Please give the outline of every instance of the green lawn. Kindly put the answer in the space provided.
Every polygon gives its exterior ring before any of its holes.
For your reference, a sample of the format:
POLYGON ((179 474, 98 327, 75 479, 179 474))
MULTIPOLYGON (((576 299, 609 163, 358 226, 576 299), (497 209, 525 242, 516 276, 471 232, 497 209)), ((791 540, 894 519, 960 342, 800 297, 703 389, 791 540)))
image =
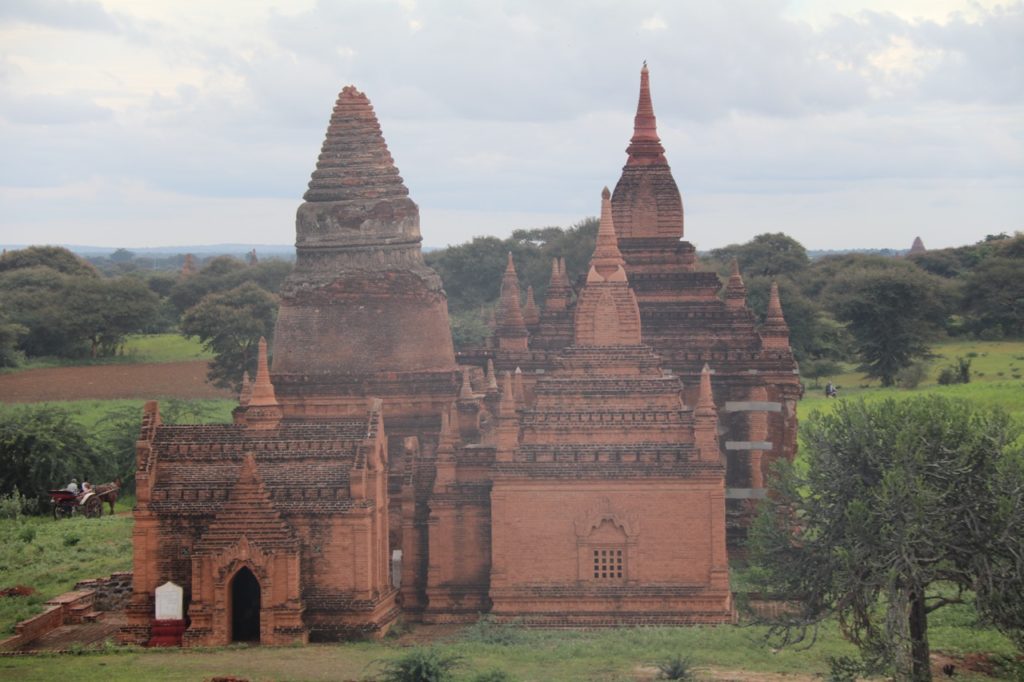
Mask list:
POLYGON ((7 372, 51 367, 129 363, 157 363, 196 360, 208 360, 212 358, 212 354, 204 350, 198 339, 185 337, 176 333, 161 333, 163 334, 130 335, 127 339, 122 353, 116 356, 92 359, 87 357, 79 358, 37 357, 30 360, 19 367, 1 370, 7 372))
MULTIPOLYGON (((820 677, 827 672, 829 656, 854 655, 854 649, 841 638, 834 623, 826 626, 813 649, 774 651, 762 642, 763 631, 754 627, 645 628, 584 631, 511 630, 511 644, 498 644, 473 626, 434 644, 465 658, 458 680, 471 680, 476 672, 500 667, 518 680, 576 680, 599 681, 653 679, 652 663, 677 654, 690 655, 698 665, 736 672, 734 679, 744 679, 744 670, 820 677)), ((406 639, 381 642, 310 646, 305 648, 230 648, 207 651, 142 651, 131 649, 68 657, 0 658, 0 678, 47 680, 66 675, 71 666, 79 679, 129 680, 192 680, 230 674, 255 680, 368 680, 380 660, 394 658, 408 651, 406 639)), ((0 632, 9 632, 15 622, 38 611, 44 600, 71 588, 77 580, 131 568, 131 517, 124 515, 96 520, 78 519, 56 522, 46 518, 0 521, 0 588, 21 583, 38 589, 36 596, 0 599, 0 632)), ((1024 419, 1024 342, 956 342, 938 343, 928 377, 917 390, 883 389, 852 372, 832 378, 844 398, 861 397, 870 400, 934 393, 1000 406, 1024 419), (936 374, 958 356, 971 358, 972 381, 967 385, 937 386, 936 374)), ((1013 645, 995 631, 978 626, 972 608, 953 605, 931 615, 929 632, 933 650, 954 654, 977 652, 1014 655, 1013 645)), ((182 415, 181 421, 229 421, 234 401, 162 401, 162 410, 182 415)), ((142 400, 53 403, 72 410, 85 427, 92 430, 107 414, 132 411, 141 415, 142 400)), ((134 339, 140 357, 161 358, 138 361, 168 361, 188 352, 173 334, 134 339)), ((836 402, 824 399, 822 390, 809 388, 798 410, 802 419, 816 409, 829 409, 836 402)), ((988 679, 958 674, 957 679, 988 679)))
MULTIPOLYGON (((120 400, 109 400, 52 401, 44 403, 33 403, 34 406, 46 405, 59 408, 70 412, 76 421, 91 433, 105 420, 125 416, 136 416, 140 423, 145 400, 118 399, 120 400)), ((230 423, 232 419, 231 411, 238 405, 237 401, 225 399, 183 400, 177 399, 165 399, 159 401, 161 413, 164 421, 170 423, 230 423)), ((19 403, 5 404, 0 402, 0 412, 24 409, 26 404, 19 403)))
MULTIPOLYGON (((98 519, 78 517, 56 521, 51 517, 25 517, 15 520, 0 520, 0 588, 22 585, 34 588, 37 593, 31 596, 0 598, 0 639, 11 634, 16 623, 39 612, 46 600, 71 589, 80 580, 108 575, 113 571, 131 570, 131 539, 132 519, 129 513, 133 499, 118 500, 115 517, 104 515, 98 519)), ((110 509, 104 505, 104 514, 110 509)))
MULTIPOLYGON (((463 662, 455 679, 467 682, 480 672, 499 669, 511 674, 513 680, 611 682, 654 679, 654 663, 676 655, 688 655, 696 665, 720 679, 751 680, 751 672, 783 674, 800 681, 819 679, 827 672, 829 657, 854 655, 854 649, 842 640, 834 626, 824 629, 816 645, 809 649, 774 650, 762 641, 763 630, 753 627, 628 628, 588 630, 509 630, 510 643, 489 642, 476 637, 477 628, 470 626, 432 643, 443 652, 461 657, 463 662)), ((110 650, 75 657, 55 656, 0 659, 0 675, 23 680, 52 680, 73 665, 77 678, 133 682, 137 680, 197 680, 223 674, 254 680, 370 680, 383 661, 409 653, 408 642, 389 638, 382 642, 314 645, 301 648, 231 647, 208 650, 145 651, 133 648, 116 652, 110 650)), ((969 680, 990 679, 961 672, 956 679, 969 680)))
POLYGON ((817 409, 828 409, 832 401, 825 398, 823 386, 830 380, 839 388, 840 398, 861 397, 867 400, 878 400, 892 397, 896 398, 925 394, 937 394, 952 398, 963 398, 987 406, 999 406, 1024 421, 1024 341, 945 341, 934 345, 932 350, 937 357, 931 360, 927 377, 916 389, 881 388, 878 382, 864 379, 862 374, 851 369, 843 374, 824 378, 819 381, 822 388, 807 387, 805 396, 798 406, 798 416, 802 419, 817 409), (945 367, 955 362, 958 356, 971 360, 971 383, 942 386, 937 383, 938 373, 945 367))

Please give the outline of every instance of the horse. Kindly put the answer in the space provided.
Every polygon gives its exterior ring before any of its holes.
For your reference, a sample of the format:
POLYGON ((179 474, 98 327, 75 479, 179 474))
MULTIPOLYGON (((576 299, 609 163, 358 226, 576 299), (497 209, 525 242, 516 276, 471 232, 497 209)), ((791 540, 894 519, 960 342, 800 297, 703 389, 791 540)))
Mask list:
POLYGON ((117 477, 111 482, 94 486, 94 492, 103 500, 109 503, 110 509, 110 514, 113 515, 115 505, 122 482, 121 477, 117 477))

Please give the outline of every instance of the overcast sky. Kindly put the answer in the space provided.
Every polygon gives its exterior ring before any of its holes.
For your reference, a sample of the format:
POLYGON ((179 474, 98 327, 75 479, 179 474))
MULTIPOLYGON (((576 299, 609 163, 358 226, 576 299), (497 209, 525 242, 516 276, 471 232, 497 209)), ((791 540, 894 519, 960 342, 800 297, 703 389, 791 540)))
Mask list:
POLYGON ((286 244, 294 242, 294 215, 316 159, 334 99, 343 85, 353 83, 371 97, 397 165, 421 211, 423 243, 438 247, 480 234, 508 235, 514 228, 570 224, 598 212, 601 188, 618 180, 632 128, 641 62, 648 59, 659 130, 685 203, 687 239, 703 250, 746 240, 758 233, 783 230, 809 248, 908 247, 918 234, 929 248, 971 243, 988 234, 1024 230, 1024 3, 963 0, 778 0, 675 1, 491 0, 1 0, 0 5, 0 244, 63 243, 132 247, 236 242, 286 244))

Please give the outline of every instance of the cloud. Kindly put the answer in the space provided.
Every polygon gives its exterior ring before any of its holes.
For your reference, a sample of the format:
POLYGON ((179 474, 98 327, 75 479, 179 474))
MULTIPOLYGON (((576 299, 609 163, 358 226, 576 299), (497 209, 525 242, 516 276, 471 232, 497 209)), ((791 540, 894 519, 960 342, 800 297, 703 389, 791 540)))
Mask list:
POLYGON ((117 32, 123 27, 123 19, 106 11, 100 3, 87 0, 4 0, 0 5, 0 23, 26 23, 71 30, 117 32))
POLYGON ((82 96, 66 95, 51 95, 37 94, 18 97, 10 97, 0 94, 0 117, 12 123, 38 126, 82 124, 111 119, 113 114, 109 109, 99 105, 82 96))
MULTIPOLYGON (((928 201, 927 191, 943 192, 956 203, 949 220, 992 200, 990 215, 978 215, 976 223, 1024 215, 1024 205, 1006 187, 1024 176, 1023 3, 930 21, 884 11, 847 11, 815 24, 788 13, 782 0, 733 0, 728 3, 609 3, 599 8, 583 3, 430 0, 317 2, 285 11, 226 0, 225 10, 195 13, 125 3, 121 17, 92 2, 0 3, 0 145, 0 187, 61 187, 95 181, 109 188, 145 188, 131 202, 145 223, 144 199, 153 201, 153 222, 161 210, 204 224, 210 235, 229 226, 199 216, 200 207, 217 205, 211 216, 231 215, 230 202, 268 201, 297 206, 315 161, 334 99, 343 85, 353 82, 371 97, 392 152, 415 201, 441 222, 423 232, 434 245, 476 227, 494 231, 502 221, 594 214, 596 192, 617 180, 631 130, 641 61, 648 59, 660 130, 697 235, 725 234, 729 220, 742 238, 788 221, 815 239, 840 239, 828 226, 849 223, 836 212, 868 218, 874 183, 889 183, 888 203, 928 201), (61 6, 88 15, 66 23, 90 34, 25 27, 28 21, 52 27, 61 6), (109 35, 110 25, 137 25, 144 41, 109 35), (168 207, 177 197, 192 207, 177 213, 168 207), (775 215, 758 214, 759 200, 775 215), (713 231, 697 230, 700 219, 713 231)), ((122 217, 117 191, 103 191, 88 206, 98 225, 104 207, 122 217)), ((896 233, 893 219, 883 216, 857 234, 865 241, 878 226, 877 240, 896 233)), ((934 226, 944 225, 940 209, 927 209, 934 226)), ((26 224, 3 215, 0 230, 26 224)))

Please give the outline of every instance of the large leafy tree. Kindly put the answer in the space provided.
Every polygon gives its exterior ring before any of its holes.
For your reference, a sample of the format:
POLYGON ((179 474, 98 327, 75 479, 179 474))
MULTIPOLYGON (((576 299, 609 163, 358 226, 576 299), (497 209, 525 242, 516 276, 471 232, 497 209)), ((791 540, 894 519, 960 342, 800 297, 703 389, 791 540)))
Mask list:
POLYGON ((893 386, 897 372, 929 354, 929 343, 942 329, 951 307, 948 287, 944 280, 924 272, 907 261, 880 261, 877 267, 849 268, 839 273, 826 287, 824 294, 837 318, 846 323, 861 361, 860 369, 869 376, 879 378, 883 386, 893 386))
POLYGON ((255 372, 258 341, 261 336, 271 339, 277 314, 278 300, 276 296, 268 292, 253 282, 246 282, 226 292, 210 294, 186 312, 182 319, 181 328, 183 335, 198 337, 206 349, 214 353, 214 359, 209 363, 208 380, 215 385, 240 390, 243 371, 255 372))
POLYGON ((967 402, 927 397, 875 403, 841 401, 830 414, 816 413, 801 425, 805 466, 780 465, 772 489, 751 532, 751 557, 766 590, 792 602, 795 608, 775 622, 774 633, 791 642, 808 634, 806 629, 836 615, 844 633, 858 645, 868 660, 894 665, 899 680, 929 681, 928 614, 950 603, 973 601, 980 615, 1024 646, 1024 501, 1024 457, 1019 447, 1020 428, 1003 412, 981 409, 967 402))
POLYGON ((713 250, 711 254, 712 258, 727 263, 735 257, 745 277, 752 276, 772 277, 785 274, 793 275, 804 270, 810 263, 805 247, 796 240, 782 233, 765 233, 756 236, 748 242, 741 244, 735 244, 713 250))
POLYGON ((228 256, 220 256, 209 260, 197 274, 179 279, 169 291, 169 299, 179 312, 183 312, 199 303, 205 296, 215 293, 222 293, 235 288, 246 282, 254 282, 267 291, 277 294, 283 281, 292 270, 292 263, 276 259, 265 260, 253 265, 248 265, 239 259, 228 256))
POLYGON ((967 276, 963 289, 965 309, 969 325, 978 336, 996 338, 1006 335, 1017 337, 1024 336, 1024 256, 1005 256, 1001 255, 984 260, 967 276))
POLYGON ((68 412, 49 406, 28 406, 9 409, 0 413, 0 494, 9 494, 17 487, 23 495, 45 502, 48 498, 46 490, 66 485, 71 478, 98 480, 104 477, 107 473, 89 442, 83 427, 76 423, 68 412))
POLYGON ((88 353, 94 357, 114 354, 122 344, 127 334, 144 330, 155 316, 159 306, 158 296, 151 292, 142 281, 132 277, 105 279, 92 274, 65 274, 48 266, 37 265, 0 272, 0 304, 9 322, 25 329, 19 335, 20 348, 28 355, 76 356, 88 353))
POLYGON ((99 277, 98 273, 94 267, 64 247, 48 246, 31 246, 23 249, 8 251, 0 256, 0 272, 27 268, 46 267, 63 274, 99 277))

